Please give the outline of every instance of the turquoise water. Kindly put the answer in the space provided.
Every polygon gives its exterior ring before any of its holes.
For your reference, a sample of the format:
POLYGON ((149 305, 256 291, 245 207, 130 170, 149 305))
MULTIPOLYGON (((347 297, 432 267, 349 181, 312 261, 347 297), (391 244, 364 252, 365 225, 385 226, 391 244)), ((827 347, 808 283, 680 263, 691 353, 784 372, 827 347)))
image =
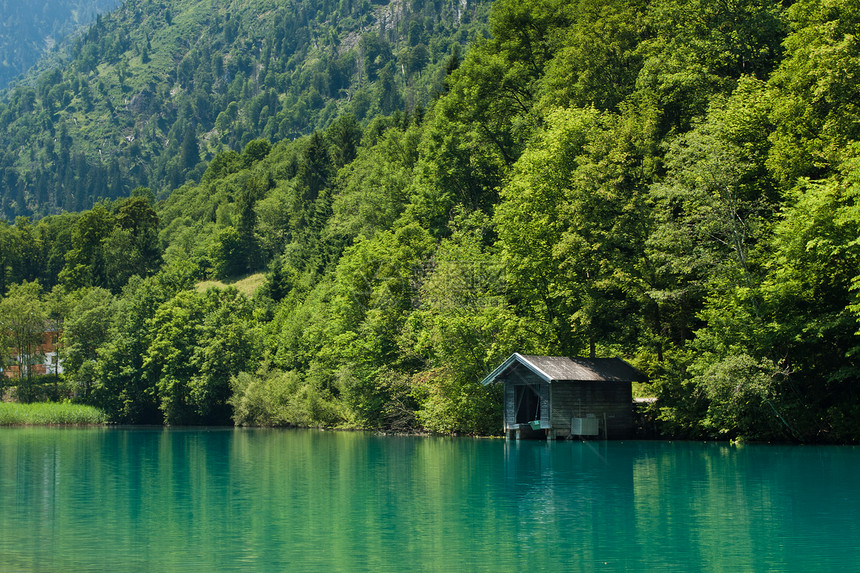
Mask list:
POLYGON ((595 571, 843 571, 860 569, 860 447, 795 447, 656 442, 568 443, 376 436, 354 433, 278 430, 20 429, 0 429, 0 571, 595 571))

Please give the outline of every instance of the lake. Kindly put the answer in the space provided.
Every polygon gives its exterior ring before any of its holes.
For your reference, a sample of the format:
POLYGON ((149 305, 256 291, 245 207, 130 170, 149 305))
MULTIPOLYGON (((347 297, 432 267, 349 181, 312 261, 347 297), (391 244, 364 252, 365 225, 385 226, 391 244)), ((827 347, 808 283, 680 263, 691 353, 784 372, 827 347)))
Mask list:
POLYGON ((796 571, 857 570, 860 558, 860 448, 746 445, 674 442, 508 442, 496 439, 389 437, 347 432, 240 429, 81 429, 15 428, 0 430, 0 570, 5 571, 497 571, 796 571))

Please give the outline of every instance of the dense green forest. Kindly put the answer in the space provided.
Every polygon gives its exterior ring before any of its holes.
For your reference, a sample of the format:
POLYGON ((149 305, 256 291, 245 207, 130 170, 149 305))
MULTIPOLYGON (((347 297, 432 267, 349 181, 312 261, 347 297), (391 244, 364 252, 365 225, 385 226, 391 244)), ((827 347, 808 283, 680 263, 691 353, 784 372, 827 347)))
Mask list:
MULTIPOLYGON (((860 247, 857 75, 860 69, 860 10, 854 3, 834 1, 579 0, 495 1, 486 32, 462 47, 444 24, 444 51, 426 21, 445 22, 451 5, 419 2, 371 5, 371 10, 427 14, 420 38, 440 67, 426 80, 427 106, 414 105, 401 68, 388 105, 379 98, 368 108, 312 106, 273 132, 246 107, 231 126, 176 177, 194 176, 168 194, 144 186, 83 211, 0 225, 0 313, 8 333, 62 326, 67 384, 118 423, 321 425, 411 431, 489 433, 500 430, 500 398, 477 381, 513 352, 624 357, 647 373, 656 402, 653 413, 672 436, 852 443, 860 439, 858 338, 860 247), (197 288, 203 279, 233 280, 260 271, 266 282, 251 298, 233 288, 197 288)), ((364 88, 379 97, 392 60, 378 59, 377 77, 364 88)), ((286 114, 292 92, 276 82, 271 88, 286 114)), ((352 13, 339 11, 326 24, 334 29, 352 13)), ((161 158, 183 158, 184 143, 161 158)), ((146 170, 157 170, 160 159, 147 155, 146 170)), ((287 67, 256 68, 276 76, 291 68, 287 67)), ((246 15, 236 26, 246 34, 251 28, 246 15)), ((332 69, 318 68, 320 76, 334 82, 332 69)))
POLYGON ((0 89, 6 88, 10 81, 23 74, 43 58, 43 65, 49 62, 54 63, 61 52, 67 37, 95 20, 98 14, 116 7, 120 4, 120 0, 3 0, 0 4, 0 89))
POLYGON ((125 197, 137 186, 151 187, 160 197, 189 180, 198 180, 214 155, 226 149, 242 149, 250 140, 263 137, 272 142, 293 139, 328 125, 337 116, 350 111, 360 120, 426 105, 436 94, 453 49, 486 31, 487 0, 416 0, 378 3, 365 0, 231 0, 127 0, 118 10, 102 17, 70 47, 66 64, 41 73, 5 93, 0 104, 0 217, 41 216, 90 208, 98 200, 125 197))

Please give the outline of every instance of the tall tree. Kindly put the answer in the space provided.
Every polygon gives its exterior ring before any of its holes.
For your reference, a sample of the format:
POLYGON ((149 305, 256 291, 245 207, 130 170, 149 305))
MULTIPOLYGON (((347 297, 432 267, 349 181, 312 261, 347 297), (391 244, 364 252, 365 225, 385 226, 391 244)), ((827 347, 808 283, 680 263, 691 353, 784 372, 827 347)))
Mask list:
POLYGON ((549 113, 546 129, 534 140, 515 167, 510 181, 502 191, 502 200, 496 215, 503 256, 510 269, 515 287, 530 311, 553 326, 556 335, 557 351, 567 354, 581 353, 586 347, 593 355, 598 342, 630 344, 637 326, 636 301, 643 291, 638 266, 648 229, 641 183, 649 176, 642 163, 643 153, 649 145, 648 132, 635 122, 635 117, 624 118, 590 109, 571 109, 549 113))
POLYGON ((848 142, 860 140, 860 107, 857 102, 855 78, 860 72, 860 7, 854 2, 826 2, 818 0, 801 0, 787 9, 793 31, 785 40, 786 54, 770 82, 775 94, 773 146, 769 166, 785 187, 793 186, 798 177, 822 178, 827 176, 852 154, 848 142))
POLYGON ((33 371, 35 366, 44 362, 43 340, 47 330, 47 315, 41 296, 41 289, 38 282, 25 282, 12 286, 5 298, 0 299, 0 334, 4 343, 2 349, 3 362, 8 365, 15 365, 17 369, 17 399, 23 402, 29 402, 35 398, 33 386, 33 371))
POLYGON ((72 234, 72 248, 66 255, 66 264, 59 276, 61 283, 71 290, 88 286, 95 286, 106 287, 109 283, 104 248, 105 241, 114 230, 115 219, 104 204, 98 204, 91 210, 83 214, 76 220, 72 234))
POLYGON ((62 336, 63 348, 63 364, 65 376, 81 389, 84 400, 88 400, 96 375, 96 363, 99 357, 98 352, 109 340, 111 323, 113 319, 113 298, 110 292, 102 288, 92 287, 81 291, 74 296, 76 300, 64 319, 62 336))

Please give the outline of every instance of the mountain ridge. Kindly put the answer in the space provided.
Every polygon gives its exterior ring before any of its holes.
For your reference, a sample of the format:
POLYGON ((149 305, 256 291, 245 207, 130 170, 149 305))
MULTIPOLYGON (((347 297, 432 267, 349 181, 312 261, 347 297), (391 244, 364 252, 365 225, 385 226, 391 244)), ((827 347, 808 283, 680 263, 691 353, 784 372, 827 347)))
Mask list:
POLYGON ((57 50, 65 44, 68 38, 94 20, 96 15, 114 8, 120 4, 120 0, 28 0, 24 2, 17 0, 5 0, 0 6, 0 89, 5 89, 10 83, 24 81, 32 66, 44 66, 49 59, 48 66, 57 65, 52 56, 57 56, 57 50))

